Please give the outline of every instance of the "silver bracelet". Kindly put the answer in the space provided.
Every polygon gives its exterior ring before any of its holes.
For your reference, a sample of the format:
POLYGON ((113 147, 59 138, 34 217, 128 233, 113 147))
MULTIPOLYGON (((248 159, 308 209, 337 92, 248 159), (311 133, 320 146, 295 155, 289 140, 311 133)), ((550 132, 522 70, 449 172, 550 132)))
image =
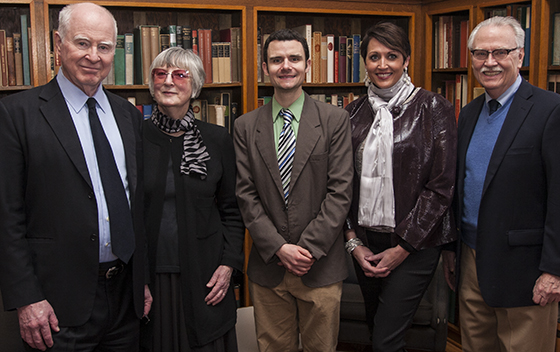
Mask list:
POLYGON ((354 250, 359 246, 363 246, 363 242, 358 238, 356 237, 346 241, 345 246, 345 248, 348 254, 351 255, 354 250))

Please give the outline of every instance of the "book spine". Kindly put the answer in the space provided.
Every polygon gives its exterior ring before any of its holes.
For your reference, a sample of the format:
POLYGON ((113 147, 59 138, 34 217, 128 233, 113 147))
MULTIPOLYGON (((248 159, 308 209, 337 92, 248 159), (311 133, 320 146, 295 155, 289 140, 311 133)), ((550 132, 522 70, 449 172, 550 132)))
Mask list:
POLYGON ((360 81, 360 64, 361 58, 360 54, 361 36, 360 34, 354 34, 353 37, 353 61, 352 82, 357 83, 361 82, 360 81))
POLYGON ((560 65, 560 12, 554 14, 553 25, 553 54, 552 65, 560 65))
POLYGON ((151 26, 149 27, 150 39, 150 56, 148 64, 148 74, 145 78, 145 84, 148 84, 148 79, 151 73, 149 72, 149 68, 151 64, 155 59, 160 52, 161 48, 160 35, 160 27, 158 26, 151 26))
POLYGON ((23 63, 21 43, 21 34, 19 33, 13 33, 14 47, 15 70, 16 78, 16 85, 23 85, 23 63))
POLYGON ((191 27, 187 26, 182 26, 182 30, 183 48, 186 49, 192 49, 192 32, 191 27))
POLYGON ((193 30, 191 31, 192 37, 192 49, 195 54, 199 55, 198 48, 198 32, 197 30, 193 30))
POLYGON ((21 25, 21 36, 22 58, 23 80, 23 85, 31 85, 30 68, 29 44, 28 31, 28 19, 26 14, 22 14, 20 17, 21 25))
POLYGON ((177 47, 179 47, 183 48, 183 40, 182 27, 181 25, 177 25, 176 28, 176 39, 177 47))
POLYGON ((115 45, 114 65, 115 85, 126 85, 125 60, 125 35, 117 35, 116 46, 115 45))
POLYGON ((346 77, 346 53, 347 49, 346 44, 346 36, 340 36, 339 39, 339 83, 345 83, 347 82, 346 77))
POLYGON ((327 36, 327 83, 334 83, 334 35, 330 34, 328 35, 327 36))
MULTIPOLYGON (((312 40, 313 36, 312 25, 310 24, 306 24, 305 27, 305 37, 308 44, 309 52, 310 55, 312 55, 312 40)), ((309 83, 313 81, 312 71, 311 69, 307 71, 306 78, 306 82, 309 83)))
POLYGON ((212 74, 213 82, 216 83, 221 83, 220 74, 219 54, 220 48, 219 49, 220 43, 216 42, 215 42, 211 45, 212 51, 212 74))
POLYGON ((223 51, 223 74, 221 74, 223 84, 224 83, 231 83, 232 81, 232 58, 231 43, 229 42, 224 42, 222 43, 223 51))
MULTIPOLYGON (((205 46, 206 54, 205 52, 206 63, 208 70, 207 72, 212 72, 212 63, 211 58, 212 52, 211 54, 212 46, 212 30, 210 29, 205 29, 204 32, 204 36, 205 46)), ((212 76, 213 75, 207 75, 206 79, 207 83, 212 83, 214 80, 212 76)))
POLYGON ((177 45, 177 26, 175 25, 170 25, 168 26, 169 36, 169 46, 172 47, 176 47, 177 45))
POLYGON ((334 38, 335 42, 334 51, 334 81, 335 83, 339 83, 339 60, 340 62, 339 53, 339 43, 340 39, 338 36, 334 38))
POLYGON ((263 81, 262 63, 263 59, 262 54, 262 38, 261 29, 259 26, 257 29, 257 82, 260 83, 263 81))
POLYGON ((313 51, 312 54, 312 64, 311 68, 312 72, 312 83, 321 83, 321 32, 316 31, 313 33, 312 44, 313 51))
POLYGON ((166 33, 165 33, 160 34, 161 51, 163 51, 169 48, 170 46, 170 35, 166 33))
POLYGON ((8 85, 11 86, 15 86, 16 84, 15 63, 14 52, 13 41, 13 37, 7 37, 6 43, 7 57, 7 63, 8 81, 8 85))
POLYGON ((346 56, 347 64, 347 70, 346 75, 347 81, 348 83, 352 83, 353 73, 352 64, 353 66, 353 37, 347 37, 347 52, 346 50, 347 58, 346 56))
POLYGON ((138 50, 135 51, 134 42, 134 33, 126 33, 125 36, 125 85, 133 85, 135 81, 135 62, 134 58, 138 50))
POLYGON ((0 78, 1 76, 0 86, 7 87, 8 85, 8 76, 7 61, 6 38, 6 34, 5 30, 0 30, 0 78))

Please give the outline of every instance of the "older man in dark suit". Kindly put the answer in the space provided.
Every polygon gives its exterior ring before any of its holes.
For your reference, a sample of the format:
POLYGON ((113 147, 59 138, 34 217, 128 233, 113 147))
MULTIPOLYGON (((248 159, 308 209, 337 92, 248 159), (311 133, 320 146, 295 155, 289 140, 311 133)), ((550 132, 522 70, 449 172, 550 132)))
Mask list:
MULTIPOLYGON (((519 74, 524 55, 524 31, 516 20, 510 17, 493 17, 479 24, 471 34, 468 44, 471 53, 473 73, 487 92, 470 103, 461 111, 458 127, 458 164, 455 209, 462 240, 458 247, 460 320, 463 351, 554 351, 558 303, 560 299, 560 125, 560 96, 533 86, 525 81, 519 74)), ((453 284, 454 252, 444 252, 446 272, 449 284, 453 284)))
POLYGON ((62 62, 61 70, 55 79, 43 86, 4 98, 0 103, 0 242, 0 282, 5 309, 17 309, 21 334, 28 350, 75 351, 107 350, 128 352, 138 350, 139 319, 150 310, 151 296, 145 284, 145 244, 142 227, 142 170, 141 115, 131 104, 101 88, 101 82, 109 73, 114 53, 117 29, 113 16, 105 9, 89 2, 66 6, 60 14, 55 43, 62 62))
POLYGON ((236 193, 245 224, 254 240, 248 266, 251 298, 254 304, 258 343, 261 351, 297 351, 300 331, 304 351, 334 351, 337 341, 342 281, 347 274, 344 246, 341 229, 350 205, 352 174, 352 149, 348 113, 342 109, 314 100, 302 91, 302 84, 311 64, 306 39, 293 30, 280 30, 270 35, 264 46, 263 69, 275 89, 272 102, 236 120, 234 140, 238 172, 236 193))

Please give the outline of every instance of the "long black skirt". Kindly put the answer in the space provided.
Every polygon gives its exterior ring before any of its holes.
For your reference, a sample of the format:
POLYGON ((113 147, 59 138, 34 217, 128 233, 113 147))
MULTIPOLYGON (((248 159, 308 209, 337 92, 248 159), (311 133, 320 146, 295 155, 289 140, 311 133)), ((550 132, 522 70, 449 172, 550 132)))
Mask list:
POLYGON ((163 273, 161 274, 156 274, 156 280, 153 293, 154 299, 150 315, 150 322, 144 326, 141 336, 142 351, 161 352, 238 352, 237 343, 236 332, 234 327, 221 337, 203 346, 191 348, 188 340, 183 305, 181 296, 180 273, 163 273))

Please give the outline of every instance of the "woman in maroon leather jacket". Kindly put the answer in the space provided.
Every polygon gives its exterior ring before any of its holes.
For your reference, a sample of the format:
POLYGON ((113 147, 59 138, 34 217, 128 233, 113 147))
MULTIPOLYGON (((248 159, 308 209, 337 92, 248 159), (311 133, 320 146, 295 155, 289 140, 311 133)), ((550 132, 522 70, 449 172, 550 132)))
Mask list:
POLYGON ((456 155, 456 130, 453 106, 443 96, 413 86, 407 73, 411 50, 406 32, 392 23, 379 23, 368 30, 361 45, 361 52, 367 71, 368 94, 349 104, 346 108, 350 113, 355 166, 353 202, 347 222, 346 249, 353 256, 357 274, 366 304, 366 316, 372 332, 373 351, 403 351, 405 346, 404 337, 437 265, 442 245, 454 241, 455 234, 450 225, 449 213, 454 187, 456 155))

